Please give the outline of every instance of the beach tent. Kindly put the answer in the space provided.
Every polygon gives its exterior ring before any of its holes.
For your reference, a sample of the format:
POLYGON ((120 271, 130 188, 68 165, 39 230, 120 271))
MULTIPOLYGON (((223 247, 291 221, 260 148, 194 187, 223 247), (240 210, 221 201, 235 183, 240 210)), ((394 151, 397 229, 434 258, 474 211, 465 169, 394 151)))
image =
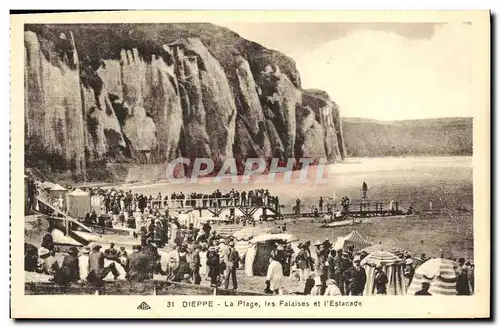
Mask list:
POLYGON ((267 233, 267 229, 263 228, 264 227, 252 226, 248 226, 244 228, 233 233, 232 235, 236 241, 240 241, 243 240, 248 241, 257 236, 267 233))
POLYGON ((437 258, 428 260, 422 264, 415 270, 415 274, 407 292, 408 295, 415 295, 415 293, 421 289, 423 282, 428 282, 430 285, 429 293, 433 295, 457 295, 456 284, 459 268, 458 263, 449 259, 437 258))
POLYGON ((257 236, 269 233, 268 229, 261 227, 255 226, 257 227, 248 226, 231 234, 235 241, 235 248, 239 254, 242 259, 246 257, 246 253, 248 249, 251 245, 250 240, 257 236))
POLYGON ((362 251, 364 251, 368 254, 375 252, 381 251, 385 251, 393 254, 397 256, 398 257, 407 253, 410 253, 406 250, 401 248, 380 244, 375 244, 370 246, 369 246, 362 249, 362 251))
POLYGON ((90 195, 86 192, 79 189, 75 189, 75 190, 67 194, 67 214, 72 217, 78 218, 82 218, 91 211, 91 199, 90 195))
POLYGON ((92 195, 91 198, 91 209, 95 211, 97 216, 99 216, 102 214, 102 210, 101 207, 102 203, 101 196, 99 195, 92 195))
POLYGON ((54 184, 48 191, 51 196, 57 199, 57 198, 61 197, 65 198, 65 196, 68 190, 62 186, 58 184, 54 184))
POLYGON ((55 186, 55 184, 51 182, 47 181, 46 181, 41 184, 41 189, 48 191, 49 190, 53 187, 55 186))
POLYGON ((194 212, 196 211, 190 211, 190 212, 182 214, 177 215, 178 220, 179 224, 184 225, 187 227, 192 223, 195 227, 198 226, 199 222, 199 216, 197 216, 194 212))
POLYGON ((360 250, 367 247, 371 245, 372 244, 363 237, 356 231, 352 231, 350 234, 344 237, 338 237, 338 238, 334 244, 334 249, 346 249, 350 246, 354 246, 356 250, 360 250))
POLYGON ((388 278, 387 291, 387 295, 405 295, 405 285, 406 281, 404 275, 403 263, 399 261, 399 258, 393 254, 386 251, 376 251, 365 257, 361 262, 361 264, 365 269, 367 278, 363 295, 367 296, 375 294, 374 286, 375 270, 375 266, 378 264, 382 264, 383 270, 386 274, 388 278))
POLYGON ((277 247, 278 244, 288 243, 297 240, 292 234, 263 234, 258 236, 257 236, 250 240, 248 250, 247 248, 245 259, 245 274, 248 276, 265 276, 267 273, 267 269, 269 265, 269 259, 273 250, 277 247))

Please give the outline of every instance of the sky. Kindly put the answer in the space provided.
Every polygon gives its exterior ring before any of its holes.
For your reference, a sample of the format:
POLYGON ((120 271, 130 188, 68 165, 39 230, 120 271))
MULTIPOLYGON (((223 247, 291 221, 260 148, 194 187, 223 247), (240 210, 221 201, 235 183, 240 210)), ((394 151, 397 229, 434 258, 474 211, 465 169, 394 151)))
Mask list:
POLYGON ((279 50, 294 59, 301 77, 303 89, 314 88, 327 91, 332 99, 338 103, 343 117, 358 117, 382 120, 396 120, 447 117, 473 117, 473 109, 471 87, 471 36, 470 25, 462 23, 324 23, 237 23, 224 25, 245 38, 259 43, 268 48, 279 50))

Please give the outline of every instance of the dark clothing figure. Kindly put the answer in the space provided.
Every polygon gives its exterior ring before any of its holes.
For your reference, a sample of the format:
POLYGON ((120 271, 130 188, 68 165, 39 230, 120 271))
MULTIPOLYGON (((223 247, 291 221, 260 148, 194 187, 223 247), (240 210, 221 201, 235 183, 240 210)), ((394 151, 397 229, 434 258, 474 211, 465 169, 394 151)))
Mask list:
POLYGON ((376 294, 380 294, 384 295, 387 294, 387 288, 386 286, 388 282, 388 278, 386 274, 382 270, 378 271, 378 269, 375 274, 374 281, 374 289, 376 294))
POLYGON ((62 285, 66 285, 72 282, 76 282, 80 279, 79 274, 79 263, 76 251, 73 255, 66 255, 63 260, 61 268, 59 269, 54 277, 54 281, 58 284, 62 285))
POLYGON ((209 251, 207 254, 207 265, 209 269, 209 271, 208 275, 211 279, 211 286, 213 287, 217 287, 218 283, 217 279, 220 273, 220 258, 217 252, 213 251, 209 251))
POLYGON ((105 227, 106 223, 105 221, 105 217, 101 216, 98 218, 98 222, 97 224, 102 227, 105 227))
POLYGON ((191 258, 190 268, 192 273, 193 281, 194 284, 200 284, 201 282, 200 269, 201 265, 199 251, 195 250, 192 255, 191 258))
POLYGON ((43 247, 51 251, 54 249, 54 243, 53 238, 51 232, 47 232, 42 239, 41 247, 43 247))
POLYGON ((308 277, 305 282, 304 293, 304 295, 309 295, 315 284, 315 282, 313 278, 312 277, 308 277))
POLYGON ((426 287, 422 287, 422 289, 416 292, 415 295, 420 296, 431 296, 433 295, 428 292, 429 286, 426 287))
POLYGON ((190 274, 190 269, 189 264, 187 258, 187 253, 182 252, 180 253, 179 254, 179 258, 178 265, 175 271, 175 274, 174 281, 180 282, 184 277, 186 274, 190 274))
POLYGON ((407 284, 408 286, 410 285, 412 281, 414 276, 415 270, 413 266, 414 265, 406 265, 404 271, 404 275, 408 280, 407 284))
POLYGON ((134 252, 128 256, 128 271, 126 277, 127 280, 132 281, 141 282, 149 278, 152 273, 152 268, 148 256, 142 253, 138 252, 134 252))
POLYGON ((341 290, 342 295, 347 295, 348 283, 348 281, 344 279, 344 275, 343 275, 348 269, 352 267, 352 262, 346 258, 337 256, 336 258, 335 265, 335 277, 338 279, 334 279, 338 282, 339 289, 341 290))
POLYGON ((345 280, 348 284, 347 286, 346 295, 351 295, 353 296, 362 295, 366 281, 366 274, 365 269, 359 266, 355 266, 357 267, 352 267, 345 271, 343 275, 345 280))
POLYGON ((106 249, 104 253, 105 253, 106 257, 110 259, 117 259, 118 257, 118 250, 114 248, 108 248, 110 249, 106 249))
POLYGON ((362 187, 363 198, 366 198, 367 197, 367 193, 368 189, 366 182, 363 182, 362 187))
POLYGON ((328 263, 328 279, 334 279, 338 284, 338 282, 335 278, 335 258, 337 258, 330 254, 328 257, 327 261, 328 263))
POLYGON ((38 262, 38 249, 33 245, 26 243, 24 244, 25 250, 25 254, 24 258, 25 264, 25 271, 34 272, 37 270, 38 262))
POLYGON ((225 273, 225 288, 228 289, 229 285, 229 279, 231 278, 233 289, 236 290, 237 288, 237 282, 236 271, 239 265, 239 254, 237 250, 235 248, 231 247, 227 256, 227 264, 226 262, 227 267, 225 273))
POLYGON ((466 268, 462 267, 459 274, 458 275, 456 285, 457 295, 471 295, 471 294, 468 277, 467 270, 466 268))
POLYGON ((155 272, 156 264, 160 257, 160 256, 156 247, 150 244, 146 243, 147 244, 142 247, 142 253, 147 257, 149 265, 149 277, 152 278, 153 276, 153 272, 155 272))

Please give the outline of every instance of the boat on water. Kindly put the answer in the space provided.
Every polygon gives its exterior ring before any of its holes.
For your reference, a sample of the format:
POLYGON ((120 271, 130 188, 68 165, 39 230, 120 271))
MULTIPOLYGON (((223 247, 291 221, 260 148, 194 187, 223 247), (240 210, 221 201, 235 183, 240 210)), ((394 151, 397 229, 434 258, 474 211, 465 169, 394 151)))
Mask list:
POLYGON ((334 227, 351 226, 359 224, 361 224, 361 220, 357 221, 353 219, 350 219, 348 220, 334 221, 329 223, 323 224, 321 227, 327 228, 334 227))

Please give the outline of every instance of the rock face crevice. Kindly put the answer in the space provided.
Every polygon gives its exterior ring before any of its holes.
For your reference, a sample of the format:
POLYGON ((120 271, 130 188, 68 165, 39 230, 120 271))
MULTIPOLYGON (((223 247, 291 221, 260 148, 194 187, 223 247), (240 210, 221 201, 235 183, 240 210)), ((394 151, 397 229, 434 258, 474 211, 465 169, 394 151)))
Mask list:
POLYGON ((88 169, 107 163, 126 162, 142 164, 164 163, 181 156, 193 159, 199 157, 212 158, 219 167, 228 158, 235 158, 238 162, 250 157, 289 159, 302 157, 325 158, 331 163, 343 159, 345 152, 338 106, 321 90, 301 90, 300 76, 292 59, 242 38, 228 29, 209 24, 101 24, 95 25, 25 25, 25 131, 26 165, 40 167, 59 172, 69 172, 74 180, 88 179, 88 169))

